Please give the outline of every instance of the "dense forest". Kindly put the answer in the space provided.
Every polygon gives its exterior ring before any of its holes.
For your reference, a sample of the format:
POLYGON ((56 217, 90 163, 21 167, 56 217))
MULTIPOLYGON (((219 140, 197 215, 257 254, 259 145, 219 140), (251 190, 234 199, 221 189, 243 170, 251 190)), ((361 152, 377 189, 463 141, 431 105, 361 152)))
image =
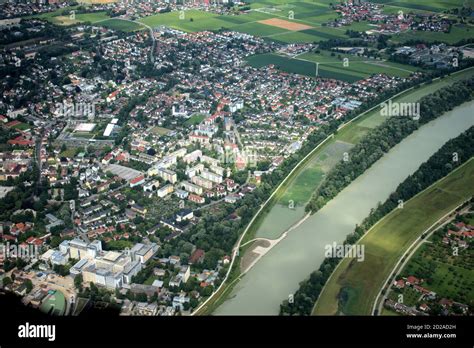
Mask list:
POLYGON ((394 146, 421 126, 436 118, 457 106, 473 98, 474 94, 474 79, 471 79, 453 84, 423 98, 419 101, 420 105, 420 116, 418 120, 413 117, 390 117, 382 124, 371 132, 349 151, 349 160, 340 162, 331 170, 326 179, 316 191, 312 198, 306 207, 306 211, 316 212, 366 170, 386 153, 394 146))
MULTIPOLYGON (((417 171, 402 182, 383 204, 379 204, 360 225, 356 226, 354 232, 347 237, 344 244, 354 244, 378 221, 398 206, 400 200, 405 202, 437 181, 447 175, 453 170, 469 160, 474 156, 474 127, 472 127, 457 137, 449 141, 426 162, 421 165, 417 171), (457 157, 452 155, 457 153, 457 157)), ((286 300, 280 305, 280 315, 310 315, 314 305, 325 283, 340 260, 340 258, 326 258, 321 265, 318 270, 312 273, 309 278, 300 283, 300 287, 295 294, 293 303, 291 304, 286 300)))

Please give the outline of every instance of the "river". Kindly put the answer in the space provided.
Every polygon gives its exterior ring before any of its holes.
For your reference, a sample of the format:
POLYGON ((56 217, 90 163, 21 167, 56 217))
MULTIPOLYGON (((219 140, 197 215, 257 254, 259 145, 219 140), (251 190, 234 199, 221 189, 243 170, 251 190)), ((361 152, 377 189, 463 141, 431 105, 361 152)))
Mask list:
POLYGON ((378 203, 387 199, 400 183, 448 141, 474 125, 474 100, 460 106, 423 126, 393 148, 362 175, 355 180, 334 199, 298 227, 290 232, 287 237, 274 247, 238 282, 228 299, 213 313, 219 315, 278 315, 280 303, 298 289, 298 284, 320 265, 324 258, 325 246, 334 242, 342 243, 347 235, 353 232, 356 224, 361 222, 378 203))

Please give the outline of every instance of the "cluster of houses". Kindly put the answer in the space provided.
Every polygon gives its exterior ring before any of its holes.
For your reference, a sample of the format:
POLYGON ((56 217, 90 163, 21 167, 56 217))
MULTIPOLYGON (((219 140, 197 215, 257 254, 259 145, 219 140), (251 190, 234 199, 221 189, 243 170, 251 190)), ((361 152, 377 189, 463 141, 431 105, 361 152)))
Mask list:
POLYGON ((457 67, 461 59, 460 49, 452 46, 448 46, 445 44, 441 44, 428 46, 424 44, 419 44, 415 46, 405 46, 397 48, 393 55, 406 58, 410 64, 419 65, 426 67, 438 69, 443 69, 457 67))
MULTIPOLYGON (((386 300, 384 305, 388 308, 402 314, 407 315, 470 315, 472 310, 470 307, 471 303, 462 303, 458 297, 456 302, 456 300, 446 297, 446 294, 438 294, 432 290, 428 289, 430 282, 412 275, 398 278, 393 282, 392 287, 395 291, 395 295, 386 300), (408 304, 402 300, 407 290, 417 294, 417 300, 413 303, 408 304)), ((469 246, 474 235, 474 227, 462 221, 458 221, 447 226, 446 231, 441 229, 437 232, 439 239, 433 242, 441 246, 444 245, 443 250, 448 246, 447 254, 449 258, 464 257, 469 258, 469 254, 465 251, 469 246)), ((461 263, 465 267, 464 263, 461 263)))
POLYGON ((430 315, 431 307, 434 303, 440 305, 442 309, 441 312, 442 315, 448 315, 453 314, 453 309, 457 308, 457 313, 466 314, 469 312, 469 306, 463 303, 458 302, 445 298, 441 298, 434 292, 420 285, 424 280, 411 275, 407 277, 396 280, 393 284, 394 288, 402 290, 406 288, 410 288, 417 292, 420 296, 415 306, 410 306, 400 301, 396 301, 391 299, 386 300, 384 304, 386 307, 404 315, 410 315, 417 316, 430 315))
POLYGON ((438 32, 447 32, 450 30, 451 22, 441 15, 430 13, 429 14, 413 13, 407 13, 399 12, 395 14, 389 13, 384 13, 384 5, 372 2, 359 0, 351 0, 339 4, 333 5, 334 10, 341 16, 325 24, 328 26, 335 27, 348 26, 354 23, 364 21, 370 23, 375 27, 368 32, 374 32, 386 34, 394 34, 409 30, 429 31, 438 32))
POLYGON ((459 222, 455 224, 457 230, 456 231, 449 229, 448 230, 442 240, 443 243, 447 245, 454 246, 464 249, 468 249, 470 244, 474 237, 474 226, 465 224, 464 222, 459 222))
POLYGON ((46 0, 26 1, 13 0, 0 3, 0 19, 17 19, 18 17, 27 16, 55 11, 62 8, 63 8, 69 5, 66 1, 56 0, 46 0))

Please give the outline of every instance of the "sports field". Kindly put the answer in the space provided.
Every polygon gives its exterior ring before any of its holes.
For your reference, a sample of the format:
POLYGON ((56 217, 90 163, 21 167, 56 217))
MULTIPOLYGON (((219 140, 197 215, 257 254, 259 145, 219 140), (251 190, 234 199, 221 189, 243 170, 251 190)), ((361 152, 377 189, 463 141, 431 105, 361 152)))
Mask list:
POLYGON ((329 280, 317 303, 314 314, 319 315, 333 315, 339 312, 350 315, 370 315, 376 297, 381 287, 399 259, 416 238, 436 221, 474 194, 474 187, 468 184, 474 180, 474 161, 472 160, 430 187, 417 196, 405 203, 404 209, 397 209, 393 211, 375 225, 359 242, 365 244, 365 262, 357 262, 353 259, 344 259, 329 280), (342 289, 347 297, 345 303, 339 303, 338 297, 342 289))
POLYGON ((64 314, 66 307, 66 301, 65 297, 63 293, 59 291, 50 291, 52 292, 42 304, 40 308, 41 311, 45 313, 50 313, 51 315, 55 315, 59 316, 64 315, 64 314))

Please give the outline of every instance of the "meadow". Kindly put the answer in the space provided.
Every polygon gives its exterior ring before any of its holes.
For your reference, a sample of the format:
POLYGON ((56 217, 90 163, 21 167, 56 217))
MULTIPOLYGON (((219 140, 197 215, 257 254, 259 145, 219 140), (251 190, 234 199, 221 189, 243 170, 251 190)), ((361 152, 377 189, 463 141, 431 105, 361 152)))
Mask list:
POLYGON ((257 68, 268 65, 273 64, 283 71, 293 73, 309 76, 315 76, 316 72, 316 63, 319 63, 318 76, 337 79, 349 82, 354 82, 358 80, 366 78, 374 74, 384 73, 391 76, 406 77, 415 71, 420 70, 412 66, 394 63, 393 62, 372 60, 352 55, 338 54, 331 56, 330 52, 321 51, 318 53, 306 53, 294 58, 276 54, 265 54, 255 55, 247 58, 247 62, 252 66, 257 68), (349 63, 347 67, 343 65, 343 58, 349 58, 349 63))
POLYGON ((136 22, 132 22, 113 18, 112 19, 108 19, 100 22, 100 25, 106 27, 110 29, 128 32, 140 30, 145 28, 145 27, 136 22))

